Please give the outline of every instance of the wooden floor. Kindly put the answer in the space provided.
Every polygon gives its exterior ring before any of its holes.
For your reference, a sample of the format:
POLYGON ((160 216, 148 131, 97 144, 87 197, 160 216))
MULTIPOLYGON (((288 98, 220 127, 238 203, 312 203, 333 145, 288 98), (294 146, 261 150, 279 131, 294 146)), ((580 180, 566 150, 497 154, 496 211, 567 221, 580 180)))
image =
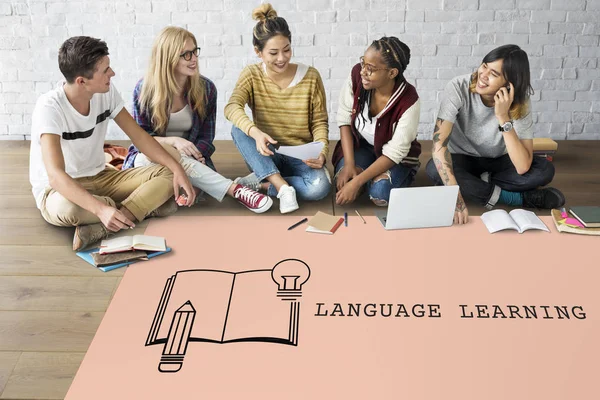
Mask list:
MULTIPOLYGON (((95 270, 75 256, 71 249, 73 229, 57 228, 49 225, 41 217, 32 196, 28 176, 29 142, 0 141, 0 399, 63 399, 125 270, 119 269, 106 273, 95 270)), ((554 162, 557 172, 553 185, 563 191, 569 204, 596 205, 600 202, 600 141, 570 141, 559 143, 559 151, 554 162)), ((219 142, 214 160, 218 170, 225 176, 233 177, 247 173, 246 166, 231 142, 219 142)), ((303 204, 297 215, 312 215, 318 210, 338 215, 346 211, 357 209, 364 215, 372 215, 377 208, 364 198, 347 208, 334 207, 333 195, 320 202, 303 204)), ((229 199, 220 204, 213 200, 209 200, 201 205, 180 211, 178 215, 249 215, 248 211, 229 199)), ((425 151, 421 158, 422 166, 414 185, 423 186, 430 184, 424 172, 424 166, 429 158, 431 142, 423 141, 425 151)), ((481 207, 470 206, 470 215, 479 215, 484 211, 481 207)), ((279 215, 277 201, 268 215, 279 215)), ((148 224, 143 222, 135 229, 141 233, 148 224)))

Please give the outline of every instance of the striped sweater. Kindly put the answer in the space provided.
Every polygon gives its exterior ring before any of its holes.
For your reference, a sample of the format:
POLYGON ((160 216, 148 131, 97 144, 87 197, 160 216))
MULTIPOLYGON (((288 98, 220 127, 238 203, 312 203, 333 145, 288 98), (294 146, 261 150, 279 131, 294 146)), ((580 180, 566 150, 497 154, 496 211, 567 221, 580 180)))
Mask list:
POLYGON ((328 150, 328 120, 325 90, 319 73, 315 68, 309 67, 304 77, 297 85, 281 90, 266 74, 262 68, 262 63, 248 65, 241 73, 235 88, 224 110, 225 117, 237 127, 247 134, 253 126, 268 134, 281 145, 299 145, 321 140, 325 144, 322 152, 327 158, 328 150), (252 121, 247 115, 244 108, 246 104, 250 107, 252 114, 252 121))

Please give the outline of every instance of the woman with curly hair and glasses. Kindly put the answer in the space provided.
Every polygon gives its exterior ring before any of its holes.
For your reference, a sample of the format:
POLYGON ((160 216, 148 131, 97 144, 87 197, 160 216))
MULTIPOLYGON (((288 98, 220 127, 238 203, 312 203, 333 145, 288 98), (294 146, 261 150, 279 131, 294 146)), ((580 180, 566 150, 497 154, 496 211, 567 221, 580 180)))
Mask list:
POLYGON ((492 209, 497 203, 543 209, 562 207, 565 201, 563 194, 556 188, 537 189, 551 182, 554 175, 554 167, 548 160, 533 156, 533 123, 530 98, 533 92, 530 82, 530 72, 527 54, 516 45, 504 45, 493 50, 484 57, 478 69, 471 74, 456 77, 446 85, 433 134, 432 160, 427 164, 426 173, 438 185, 460 185, 460 191, 456 206, 454 222, 460 224, 468 222, 468 210, 464 200, 492 209))
MULTIPOLYGON (((173 157, 180 161, 196 191, 202 190, 220 202, 227 195, 236 199, 253 212, 260 213, 268 210, 272 204, 272 199, 251 189, 224 177, 216 172, 211 157, 215 149, 214 144, 217 95, 215 84, 198 72, 198 59, 200 52, 195 36, 187 30, 177 27, 167 27, 161 31, 154 43, 148 69, 144 78, 137 83, 133 96, 133 115, 138 124, 167 149, 173 157)), ((130 146, 123 168, 146 166, 153 163, 134 146, 130 146)))
POLYGON ((340 93, 337 118, 341 139, 336 146, 332 160, 335 167, 336 203, 341 205, 353 202, 364 187, 367 191, 372 202, 380 207, 388 204, 391 189, 409 186, 413 181, 419 165, 420 145, 416 139, 420 113, 420 104, 418 95, 414 87, 405 80, 404 73, 410 60, 410 48, 396 37, 385 37, 374 41, 361 58, 359 63, 354 66, 340 93))

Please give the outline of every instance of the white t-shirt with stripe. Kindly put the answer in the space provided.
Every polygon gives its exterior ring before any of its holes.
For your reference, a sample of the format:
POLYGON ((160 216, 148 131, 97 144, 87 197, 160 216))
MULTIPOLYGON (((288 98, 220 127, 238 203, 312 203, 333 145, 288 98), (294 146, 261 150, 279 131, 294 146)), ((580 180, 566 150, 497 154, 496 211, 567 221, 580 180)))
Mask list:
POLYGON ((106 135, 109 119, 113 119, 123 108, 123 101, 117 89, 111 84, 108 92, 95 94, 90 101, 90 110, 88 115, 81 115, 70 103, 64 91, 64 82, 60 82, 57 88, 43 95, 38 99, 32 115, 30 159, 30 181, 37 206, 41 209, 41 202, 45 191, 49 184, 48 176, 43 162, 40 139, 43 134, 52 134, 61 136, 61 147, 64 158, 66 173, 74 178, 94 176, 104 169, 105 161, 103 146, 106 135))

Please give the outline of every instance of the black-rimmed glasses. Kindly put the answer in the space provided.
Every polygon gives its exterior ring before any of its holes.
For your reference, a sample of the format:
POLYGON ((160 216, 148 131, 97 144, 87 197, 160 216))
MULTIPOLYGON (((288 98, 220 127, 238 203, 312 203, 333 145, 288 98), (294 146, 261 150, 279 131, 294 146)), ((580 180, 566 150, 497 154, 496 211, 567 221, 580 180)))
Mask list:
POLYGON ((388 70, 391 68, 377 68, 365 63, 364 61, 364 57, 360 57, 360 63, 361 71, 365 70, 366 72, 366 76, 371 76, 373 72, 380 70, 388 70))
POLYGON ((179 56, 185 59, 183 60, 190 61, 192 57, 192 55, 193 55, 197 57, 199 57, 199 56, 201 49, 202 48, 198 47, 194 49, 189 51, 186 51, 179 56))

